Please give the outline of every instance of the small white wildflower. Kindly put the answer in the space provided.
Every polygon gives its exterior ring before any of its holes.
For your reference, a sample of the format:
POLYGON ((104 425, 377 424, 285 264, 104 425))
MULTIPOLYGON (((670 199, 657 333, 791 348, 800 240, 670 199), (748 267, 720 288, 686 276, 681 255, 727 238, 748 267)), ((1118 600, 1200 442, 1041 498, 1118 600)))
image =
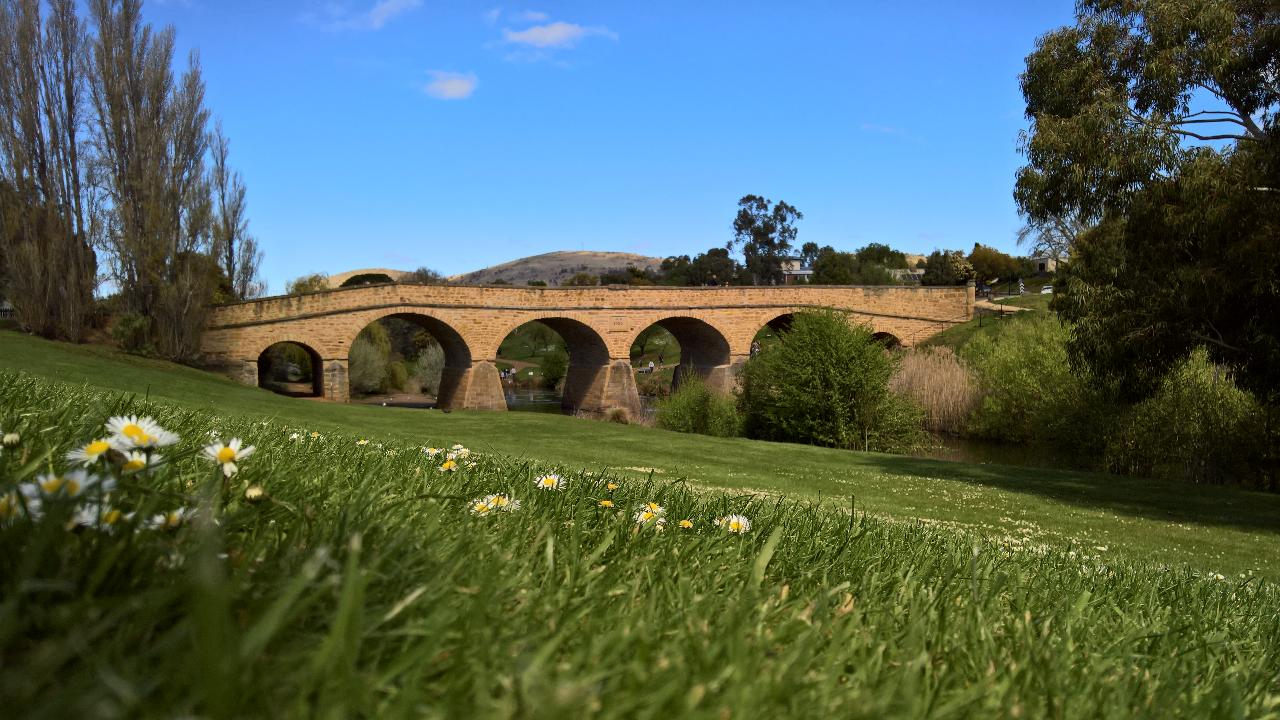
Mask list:
POLYGON ((750 531, 751 527, 751 523, 749 519, 742 515, 736 514, 730 514, 715 521, 716 526, 732 534, 744 534, 750 531))
POLYGON ((84 445, 70 451, 65 456, 68 461, 88 467, 107 455, 112 448, 110 442, 106 439, 96 439, 84 445))
POLYGON ((546 491, 558 491, 565 488, 566 482, 559 474, 549 473, 537 477, 534 481, 535 488, 546 491))
POLYGON ((233 438, 228 443, 216 442, 205 447, 203 451, 206 456, 215 463, 221 465, 224 476, 229 478, 238 471, 237 462, 253 454, 255 446, 242 447, 242 442, 240 438, 233 438))
POLYGON ((186 508, 178 508, 178 509, 164 513, 154 515, 147 519, 145 526, 151 529, 162 530, 172 530, 181 527, 191 517, 192 512, 186 508))
POLYGON ((135 449, 152 449, 169 446, 178 442, 179 436, 163 428, 150 417, 126 416, 117 416, 109 419, 105 427, 112 433, 111 442, 114 448, 123 452, 135 449))

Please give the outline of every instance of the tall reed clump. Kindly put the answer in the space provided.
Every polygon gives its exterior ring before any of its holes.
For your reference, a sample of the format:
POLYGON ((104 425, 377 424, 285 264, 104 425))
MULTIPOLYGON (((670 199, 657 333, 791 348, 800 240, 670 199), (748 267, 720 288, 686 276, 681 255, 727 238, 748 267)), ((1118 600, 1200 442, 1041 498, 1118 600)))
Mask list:
POLYGON ((973 374, 965 364, 950 348, 940 347, 914 350, 903 354, 889 385, 891 390, 912 400, 925 411, 925 428, 934 432, 961 434, 981 399, 979 386, 973 374))

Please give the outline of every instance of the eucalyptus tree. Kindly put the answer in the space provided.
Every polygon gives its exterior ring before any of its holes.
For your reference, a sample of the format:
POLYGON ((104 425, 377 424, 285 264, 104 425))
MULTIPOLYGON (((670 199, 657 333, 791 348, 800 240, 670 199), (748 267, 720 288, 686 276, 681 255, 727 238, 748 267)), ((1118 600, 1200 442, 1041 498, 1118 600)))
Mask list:
POLYGON ((782 261, 788 254, 797 235, 796 221, 803 220, 803 214, 796 208, 782 201, 775 204, 762 196, 746 195, 738 201, 739 210, 733 222, 734 237, 726 247, 731 250, 737 246, 741 247, 747 271, 751 276, 753 284, 779 284, 783 282, 782 261))
POLYGON ((230 144, 219 122, 210 138, 210 183, 213 194, 213 216, 211 229, 213 252, 226 285, 225 291, 234 301, 255 297, 262 293, 264 286, 257 276, 262 257, 256 238, 249 234, 246 203, 246 190, 241 173, 232 169, 228 163, 230 144))

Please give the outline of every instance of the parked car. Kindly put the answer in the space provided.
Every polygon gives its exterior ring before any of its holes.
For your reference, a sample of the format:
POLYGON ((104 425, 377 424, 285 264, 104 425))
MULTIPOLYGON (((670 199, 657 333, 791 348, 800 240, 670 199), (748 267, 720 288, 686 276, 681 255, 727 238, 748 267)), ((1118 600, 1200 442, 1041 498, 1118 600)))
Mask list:
POLYGON ((1041 288, 1040 294, 1053 294, 1053 285, 1046 285, 1041 288))

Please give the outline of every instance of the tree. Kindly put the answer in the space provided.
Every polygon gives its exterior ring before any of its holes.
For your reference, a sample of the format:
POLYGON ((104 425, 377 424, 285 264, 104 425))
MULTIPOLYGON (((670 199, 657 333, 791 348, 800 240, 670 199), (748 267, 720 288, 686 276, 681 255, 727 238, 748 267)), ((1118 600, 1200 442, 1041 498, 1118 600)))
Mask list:
POLYGON ((96 285, 96 256, 92 247, 102 234, 100 196, 94 176, 96 161, 93 146, 83 129, 88 124, 84 54, 88 40, 84 24, 78 17, 74 0, 50 0, 47 17, 42 18, 40 0, 3 0, 0 4, 0 259, 0 292, 13 302, 20 325, 37 334, 75 341, 81 339, 96 285))
POLYGON ((1123 212, 1134 193, 1157 179, 1172 177, 1189 157, 1181 143, 1233 142, 1266 143, 1280 94, 1274 59, 1280 51, 1275 5, 1257 0, 1083 0, 1077 4, 1076 23, 1040 37, 1020 79, 1031 129, 1022 136, 1022 149, 1029 162, 1019 173, 1014 197, 1031 222, 1043 224, 1055 218, 1071 218, 1089 226, 1109 211, 1123 212))
POLYGON ((355 287, 367 285, 390 284, 394 284, 395 280, 385 273, 361 273, 350 277, 341 283, 340 287, 355 287))
POLYGON ((1040 220, 1028 219, 1017 235, 1017 245, 1029 245, 1031 256, 1052 258, 1059 263, 1066 263, 1078 239, 1089 227, 1085 222, 1074 216, 1064 217, 1053 216, 1040 220))
POLYGON ((91 0, 90 9, 98 33, 92 48, 92 78, 90 89, 110 211, 110 229, 107 234, 113 277, 127 311, 150 322, 155 349, 170 359, 189 359, 197 353, 212 290, 207 266, 189 260, 199 255, 208 255, 210 249, 211 201, 203 163, 208 144, 204 86, 196 53, 190 54, 186 71, 176 79, 172 69, 174 34, 172 27, 156 32, 141 20, 141 0, 91 0))
POLYGON ((888 269, 907 269, 907 262, 905 253, 895 250, 886 244, 876 243, 871 243, 854 252, 859 263, 873 264, 888 269))
POLYGON ((752 284, 781 284, 784 279, 782 273, 782 262, 791 248, 797 234, 794 223, 803 219, 803 213, 782 201, 775 204, 763 197, 755 195, 746 195, 738 202, 739 210, 733 223, 734 237, 727 245, 729 251, 740 245, 744 257, 746 268, 752 279, 752 284))
POLYGON ((975 274, 973 267, 960 250, 946 251, 936 250, 927 257, 925 271, 921 278, 921 285, 945 286, 960 285, 974 279, 975 274))
POLYGON ((401 280, 401 282, 428 285, 443 285, 448 284, 448 279, 440 273, 424 266, 406 274, 401 280))
MULTIPOLYGON (((800 259, 802 266, 809 268, 813 267, 817 261, 823 249, 813 242, 807 242, 802 245, 800 255, 800 259)), ((826 249, 831 249, 829 245, 826 249)))
POLYGON ((990 247, 975 243, 974 247, 969 256, 968 261, 972 267, 976 279, 985 281, 998 278, 1009 279, 1019 276, 1021 266, 1018 260, 1012 256, 990 247))
POLYGON ((915 444, 922 431, 923 413, 901 397, 891 394, 887 386, 896 363, 864 326, 851 324, 845 315, 832 311, 808 311, 795 314, 791 327, 780 334, 777 344, 753 356, 745 365, 741 378, 741 402, 745 432, 749 437, 864 450, 892 450, 915 444))
POLYGON ((1054 307, 1073 324, 1071 359, 1134 400, 1154 392, 1161 376, 1199 344, 1207 348, 1212 361, 1237 367, 1241 383, 1269 403, 1280 401, 1280 328, 1270 318, 1280 313, 1274 277, 1280 269, 1280 252, 1274 240, 1278 222, 1280 147, 1276 123, 1280 94, 1275 57, 1280 56, 1280 24, 1274 4, 1249 0, 1088 0, 1078 4, 1076 23, 1041 37, 1021 79, 1031 127, 1021 142, 1028 164, 1019 172, 1015 198, 1031 224, 1051 228, 1055 218, 1072 219, 1061 235, 1077 228, 1092 228, 1077 235, 1054 307))
POLYGON ((893 283, 893 278, 883 266, 872 262, 860 260, 856 254, 852 253, 836 251, 826 246, 819 255, 813 267, 814 273, 809 282, 820 285, 884 285, 893 283))
POLYGON ((235 301, 260 296, 266 286, 257 278, 262 256, 256 239, 249 234, 246 213, 246 191, 241 174, 228 166, 229 143, 219 122, 210 138, 211 170, 211 183, 213 191, 213 218, 211 230, 214 256, 228 285, 227 294, 235 301))
POLYGON ((569 364, 569 359, 567 354, 563 349, 557 348, 542 357, 539 363, 542 381, 545 387, 553 390, 566 375, 569 364))
POLYGON ((297 295, 314 292, 317 292, 330 289, 329 287, 328 276, 322 273, 314 273, 290 280, 286 286, 286 294, 291 295, 297 295))

